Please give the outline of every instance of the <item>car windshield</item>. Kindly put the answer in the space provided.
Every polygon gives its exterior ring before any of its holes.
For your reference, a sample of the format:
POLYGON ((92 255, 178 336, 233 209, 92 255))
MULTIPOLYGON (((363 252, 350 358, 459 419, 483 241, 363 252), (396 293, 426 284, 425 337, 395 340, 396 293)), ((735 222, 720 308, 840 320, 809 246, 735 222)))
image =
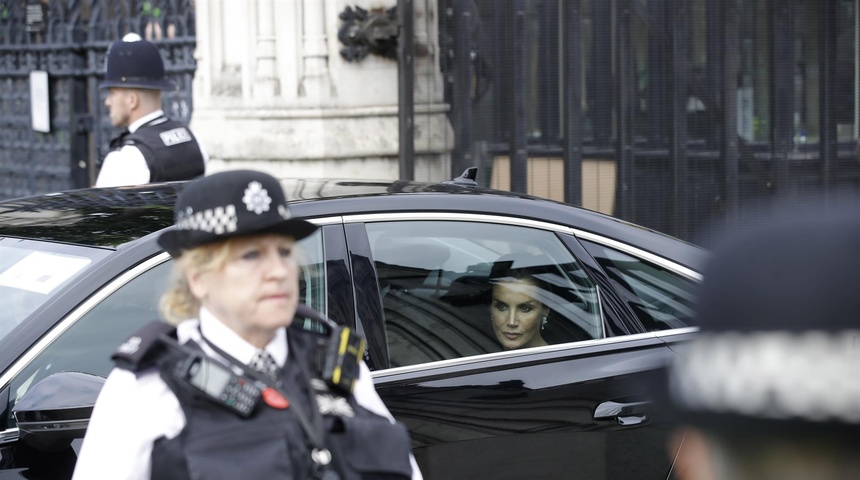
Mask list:
POLYGON ((26 318, 55 295, 98 260, 109 254, 110 250, 83 247, 49 242, 0 237, 0 307, 0 340, 4 337, 26 318))

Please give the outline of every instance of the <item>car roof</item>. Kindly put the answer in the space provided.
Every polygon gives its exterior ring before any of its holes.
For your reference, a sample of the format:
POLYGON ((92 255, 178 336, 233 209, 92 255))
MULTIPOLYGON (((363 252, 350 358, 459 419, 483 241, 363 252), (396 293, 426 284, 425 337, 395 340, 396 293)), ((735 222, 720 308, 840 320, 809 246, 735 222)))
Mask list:
POLYGON ((13 199, 0 202, 0 235, 37 239, 99 247, 113 247, 125 243, 172 224, 174 203, 183 184, 162 184, 149 187, 84 189, 13 199))
MULTIPOLYGON (((104 188, 90 188, 24 197, 0 201, 0 235, 38 239, 100 247, 112 247, 134 240, 154 231, 170 226, 173 222, 173 209, 178 196, 188 182, 171 182, 136 186, 104 188)), ((282 183, 288 202, 312 201, 327 198, 353 198, 407 192, 451 192, 463 189, 446 185, 415 182, 306 179, 283 179, 282 183)))
MULTIPOLYGON (((421 212, 480 213, 490 215, 506 215, 565 225, 629 243, 698 270, 706 258, 704 250, 663 234, 599 213, 557 202, 521 194, 450 183, 426 183, 410 181, 384 181, 329 179, 283 179, 282 184, 293 215, 309 218, 336 215, 344 216, 380 213, 421 212)), ((82 189, 0 201, 0 236, 28 238, 98 247, 114 248, 173 224, 173 207, 179 194, 188 182, 170 182, 129 187, 97 188, 82 189)))

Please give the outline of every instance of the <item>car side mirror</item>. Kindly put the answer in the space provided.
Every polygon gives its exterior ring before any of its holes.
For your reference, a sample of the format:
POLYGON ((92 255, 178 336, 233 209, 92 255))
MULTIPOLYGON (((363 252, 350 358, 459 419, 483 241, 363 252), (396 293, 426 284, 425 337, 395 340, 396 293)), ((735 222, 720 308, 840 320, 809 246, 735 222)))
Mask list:
POLYGON ((104 377, 78 372, 58 372, 43 379, 27 391, 13 408, 13 414, 17 422, 20 440, 24 443, 38 450, 52 452, 66 450, 74 439, 84 437, 96 400, 105 381, 104 377))

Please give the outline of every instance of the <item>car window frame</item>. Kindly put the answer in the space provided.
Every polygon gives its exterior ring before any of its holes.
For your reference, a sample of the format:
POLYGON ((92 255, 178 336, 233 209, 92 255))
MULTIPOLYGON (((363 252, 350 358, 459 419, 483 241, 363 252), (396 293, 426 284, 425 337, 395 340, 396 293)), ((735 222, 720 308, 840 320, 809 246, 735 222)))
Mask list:
MULTIPOLYGON (((350 245, 350 254, 356 253, 367 258, 373 258, 367 235, 366 224, 381 222, 429 221, 459 221, 473 223, 484 223, 531 228, 563 235, 574 236, 577 230, 572 227, 555 223, 525 218, 481 213, 439 212, 391 212, 381 213, 346 215, 342 217, 346 226, 358 224, 361 228, 348 229, 349 234, 347 240, 350 245), (355 238, 358 235, 363 235, 362 239, 355 238), (362 248, 353 247, 358 243, 362 248)), ((408 366, 388 368, 373 369, 374 377, 390 370, 401 371, 406 370, 410 371, 419 370, 424 366, 459 364, 464 360, 477 358, 479 360, 488 356, 517 357, 538 352, 559 350, 582 342, 570 342, 562 344, 503 352, 496 352, 452 359, 441 360, 408 366)), ((382 329, 381 320, 382 305, 378 290, 378 283, 371 286, 365 286, 363 290, 378 293, 363 298, 357 294, 357 304, 359 298, 373 304, 363 308, 380 312, 379 317, 370 317, 371 325, 365 325, 363 329, 382 329)), ((607 329, 601 286, 592 278, 598 293, 598 305, 604 333, 607 329)), ((580 254, 572 250, 564 241, 560 245, 567 249, 572 257, 579 260, 580 254)), ((387 344, 374 347, 375 352, 387 352, 387 344)), ((374 282, 379 282, 374 274, 374 282)), ((354 286, 356 292, 362 291, 354 286)), ((358 319, 359 322, 364 321, 363 317, 358 319)), ((387 356, 384 363, 388 364, 387 356)), ((585 340, 591 342, 596 340, 585 340)))
MULTIPOLYGON (((580 238, 605 245, 650 262, 698 282, 702 280, 702 275, 691 268, 638 247, 595 233, 565 225, 526 218, 480 213, 441 212, 396 212, 343 215, 343 225, 360 224, 361 228, 351 232, 361 232, 365 237, 362 241, 368 250, 359 253, 372 259, 364 224, 386 221, 459 221, 502 224, 534 228, 554 232, 561 237, 568 237, 574 241, 580 238)), ((448 368, 465 365, 479 365, 487 361, 495 361, 499 359, 518 359, 525 361, 535 355, 550 354, 573 348, 588 347, 604 343, 612 344, 629 339, 652 338, 668 334, 672 331, 648 332, 644 330, 632 312, 625 312, 626 321, 638 325, 639 330, 622 335, 609 336, 606 314, 608 295, 618 295, 615 291, 605 292, 609 287, 592 277, 597 287, 601 315, 607 334, 605 338, 538 347, 522 350, 498 352, 392 368, 382 368, 371 371, 375 380, 406 373, 413 374, 418 372, 448 368)), ((584 247, 572 248, 568 241, 563 241, 571 255, 589 266, 585 272, 593 277, 592 266, 600 268, 584 247)), ((356 302, 363 301, 377 302, 373 309, 382 310, 381 300, 378 295, 362 298, 357 295, 356 302)), ((348 235, 347 240, 352 249, 354 238, 348 235)), ((368 325, 363 328, 379 328, 379 325, 368 325)), ((695 328, 676 329, 685 332, 695 328)), ((378 288, 375 284, 370 291, 378 288)), ((357 322, 364 321, 358 317, 357 322)))
MULTIPOLYGON (((591 256, 605 282, 614 291, 621 295, 613 298, 615 306, 627 312, 632 322, 636 324, 639 330, 656 333, 661 332, 671 332, 690 329, 698 330, 698 326, 689 324, 660 328, 649 327, 643 323, 642 313, 637 313, 629 299, 631 295, 639 299, 642 304, 651 304, 648 300, 631 289, 630 285, 626 286, 609 273, 601 262, 597 260, 595 248, 602 249, 630 257, 646 271, 650 269, 655 269, 661 273, 682 281, 685 280, 694 285, 699 285, 704 277, 700 273, 671 261, 636 248, 604 237, 578 238, 577 244, 591 256)), ((686 307, 689 312, 687 319, 693 320, 692 311, 693 307, 692 303, 688 303, 686 307)), ((694 302, 695 291, 687 290, 690 297, 688 302, 694 302)), ((669 282, 674 286, 680 288, 681 284, 673 280, 669 282)), ((629 274, 627 270, 616 265, 612 268, 624 271, 629 274)), ((664 306, 668 308, 669 304, 664 302, 664 306)), ((679 321, 683 318, 674 317, 679 321)), ((656 323, 667 323, 660 321, 656 323)))
POLYGON ((622 252, 649 262, 692 280, 697 282, 701 282, 703 278, 702 274, 688 267, 648 251, 620 241, 601 235, 586 231, 574 229, 574 236, 579 239, 585 240, 600 244, 604 246, 616 249, 622 252))
POLYGON ((685 329, 698 329, 698 327, 691 326, 660 330, 650 330, 643 324, 626 299, 624 293, 617 290, 614 281, 597 259, 593 257, 590 251, 582 242, 587 242, 624 253, 644 263, 648 263, 696 283, 700 283, 703 277, 701 273, 687 266, 648 251, 603 235, 577 229, 577 236, 560 236, 567 245, 586 265, 591 275, 603 288, 606 311, 611 315, 617 315, 620 321, 610 322, 606 325, 614 328, 614 336, 643 332, 668 332, 685 329))

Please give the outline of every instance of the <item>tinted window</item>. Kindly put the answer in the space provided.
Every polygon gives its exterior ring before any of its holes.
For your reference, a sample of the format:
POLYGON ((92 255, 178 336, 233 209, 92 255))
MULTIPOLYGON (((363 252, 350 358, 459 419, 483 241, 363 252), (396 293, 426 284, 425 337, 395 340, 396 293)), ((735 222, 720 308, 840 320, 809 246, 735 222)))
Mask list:
MULTIPOLYGON (((107 376, 113 366, 109 356, 130 334, 148 322, 159 318, 158 303, 160 297, 168 285, 173 262, 167 261, 144 272, 117 290, 75 322, 11 380, 10 408, 38 381, 53 373, 64 371, 75 371, 107 376)), ((325 275, 323 266, 321 233, 317 232, 300 242, 301 249, 297 257, 301 267, 300 274, 302 301, 325 313, 325 275)), ((14 425, 14 419, 10 416, 7 425, 14 425)))
POLYGON ((384 314, 385 336, 390 358, 390 366, 394 367, 533 346, 537 343, 553 344, 604 337, 596 287, 575 259, 552 232, 516 226, 465 222, 417 221, 413 222, 381 222, 366 225, 378 278, 384 314))
POLYGON ((582 240, 581 242, 589 252, 598 262, 611 279, 615 288, 621 293, 647 331, 654 331, 692 326, 694 291, 697 286, 697 282, 655 264, 630 255, 621 251, 591 242, 582 240))

